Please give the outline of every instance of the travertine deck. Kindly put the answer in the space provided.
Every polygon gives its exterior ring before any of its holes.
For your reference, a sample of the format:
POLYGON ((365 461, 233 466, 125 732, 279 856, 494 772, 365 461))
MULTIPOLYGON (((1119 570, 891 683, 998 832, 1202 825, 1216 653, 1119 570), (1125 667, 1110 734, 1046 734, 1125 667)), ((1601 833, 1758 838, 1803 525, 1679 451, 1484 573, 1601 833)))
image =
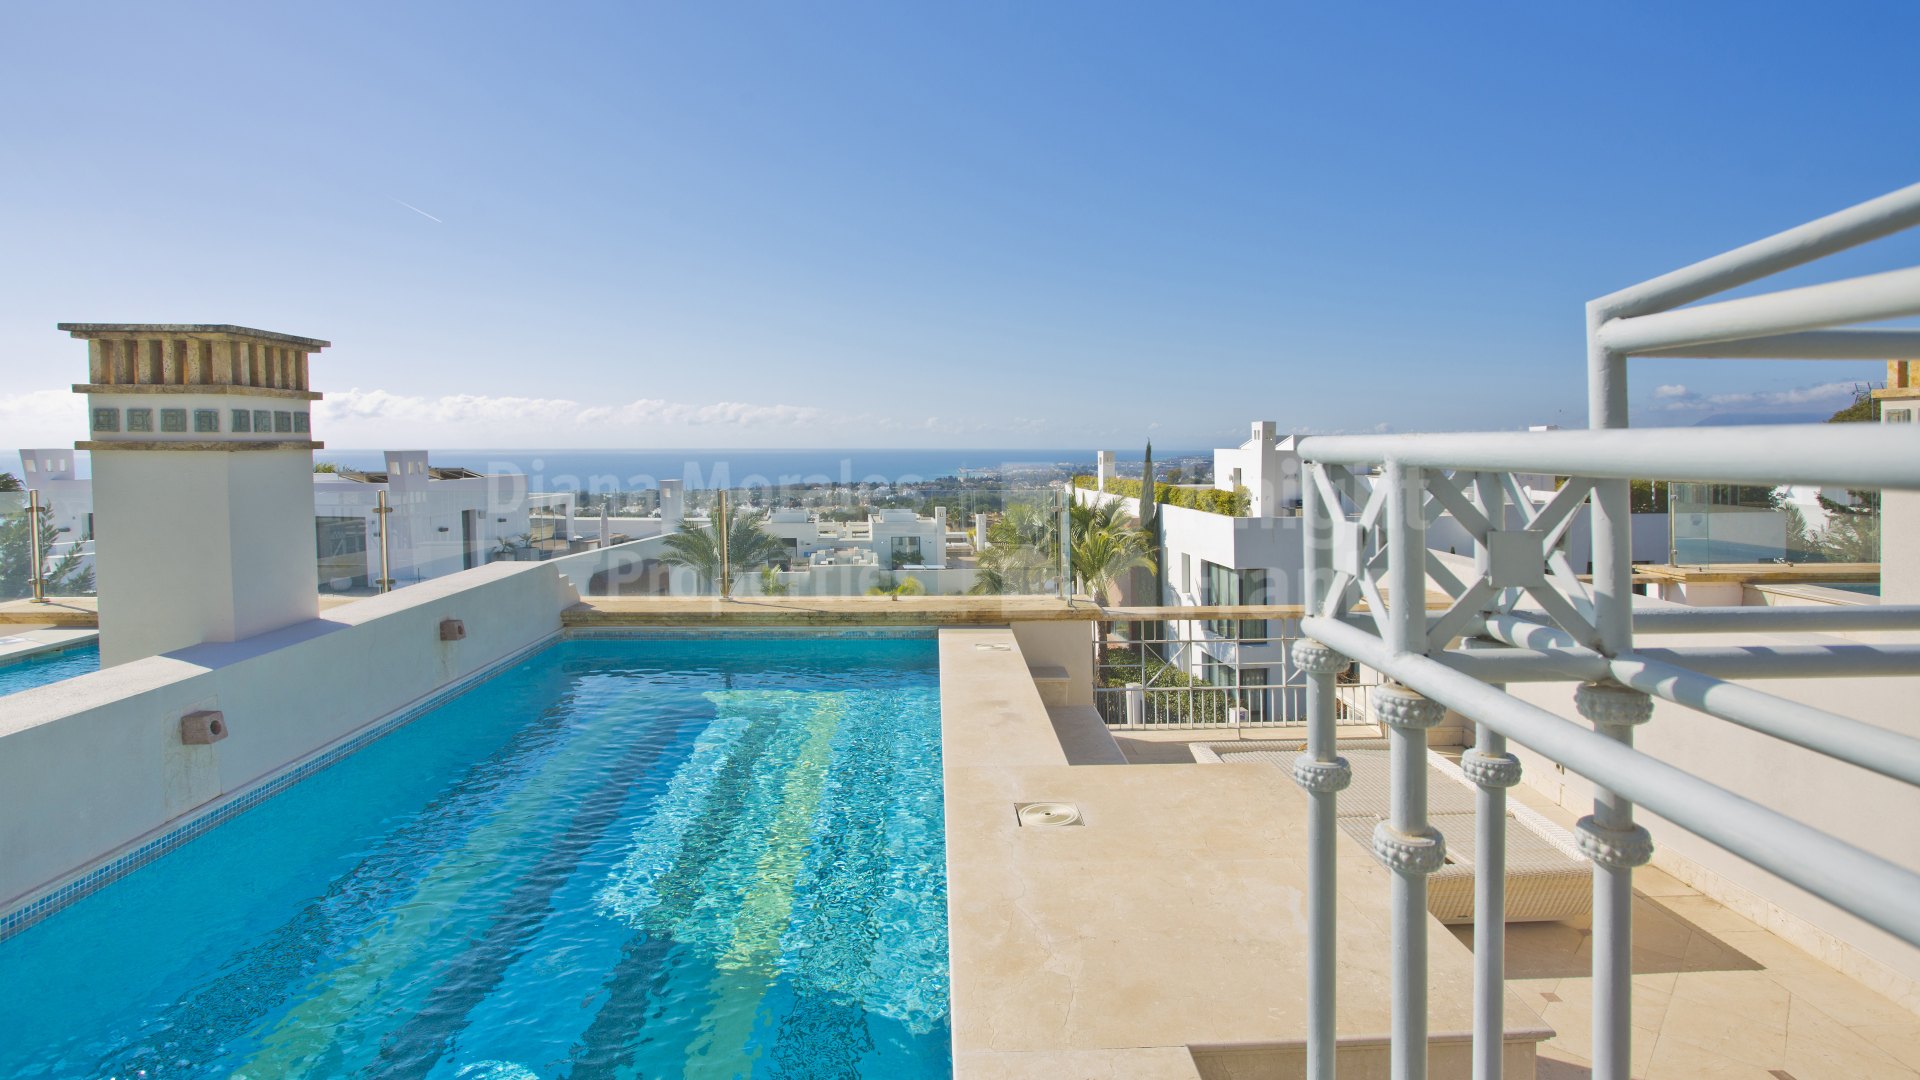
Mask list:
POLYGON ((1085 601, 1075 606, 1054 597, 1003 596, 821 597, 752 597, 724 600, 714 597, 591 597, 562 613, 567 627, 672 626, 784 626, 889 625, 942 626, 991 625, 1020 621, 1084 620, 1096 617, 1100 609, 1085 601))
MULTIPOLYGON (((98 598, 93 596, 50 598, 47 603, 35 603, 25 599, 0 602, 0 627, 40 626, 98 629, 98 598)), ((357 596, 327 593, 318 595, 318 610, 327 611, 361 599, 357 596)))
POLYGON ((92 628, 97 627, 97 605, 94 597, 53 598, 48 603, 36 603, 25 599, 0 602, 0 626, 39 626, 92 628))
POLYGON ((1754 564, 1719 564, 1696 566, 1636 565, 1636 580, 1690 584, 1728 583, 1765 584, 1869 583, 1880 581, 1881 569, 1879 563, 1807 563, 1799 564, 1758 563, 1754 564))
MULTIPOLYGON (((1005 625, 1012 622, 1109 621, 1168 618, 1169 608, 1100 607, 1084 597, 1071 602, 1050 596, 972 595, 964 596, 817 596, 747 597, 725 600, 714 597, 589 597, 563 613, 563 624, 572 627, 667 626, 767 626, 908 625, 932 627, 1005 625)), ((1303 610, 1297 606, 1257 605, 1180 608, 1178 618, 1261 619, 1299 618, 1303 610)))
MULTIPOLYGON (((1305 797, 1265 766, 1069 765, 1010 631, 956 628, 940 634, 956 1076, 962 1080, 991 1077, 1076 1078, 1283 1076, 1302 1059, 1305 1024, 1305 797), (1015 803, 1056 800, 1079 806, 1086 824, 1048 829, 1018 826, 1015 803)), ((1375 1076, 1389 1026, 1387 875, 1358 845, 1341 845, 1340 1014, 1344 1076, 1375 1076)), ((1435 922, 1430 929, 1434 1077, 1467 1076, 1471 954, 1435 922)), ((1530 1075, 1533 1042, 1549 1032, 1517 995, 1509 995, 1510 1075, 1530 1075)))
MULTIPOLYGON (((1735 1077, 1745 1080, 1857 1080, 1920 1077, 1920 1017, 1654 867, 1635 870, 1634 937, 1633 1077, 1644 1080, 1735 1077)), ((1544 1080, 1586 1080, 1591 1055, 1591 931, 1560 923, 1510 924, 1507 929, 1508 986, 1557 1033, 1539 1047, 1538 1076, 1544 1080)), ((1119 738, 1133 761, 1174 762, 1191 753, 1183 743, 1209 741, 1209 732, 1183 732, 1148 741, 1123 732, 1119 738)), ((1566 826, 1576 816, 1523 785, 1511 796, 1566 826)), ((1449 928, 1450 934, 1471 948, 1471 926, 1449 928)))
MULTIPOLYGON (((1695 1077, 1734 1077, 1755 1080, 1857 1080, 1920 1077, 1920 1017, 1656 868, 1635 870, 1633 949, 1634 992, 1633 1075, 1642 1080, 1688 1080, 1695 1077)), ((1508 982, 1558 1033, 1540 1048, 1541 1078, 1586 1077, 1591 1050, 1590 933, 1565 924, 1546 923, 1508 926, 1508 982)), ((1524 803, 1566 825, 1575 816, 1523 785, 1513 790, 1524 803)), ((1456 928, 1461 940, 1471 943, 1471 928, 1456 928)))

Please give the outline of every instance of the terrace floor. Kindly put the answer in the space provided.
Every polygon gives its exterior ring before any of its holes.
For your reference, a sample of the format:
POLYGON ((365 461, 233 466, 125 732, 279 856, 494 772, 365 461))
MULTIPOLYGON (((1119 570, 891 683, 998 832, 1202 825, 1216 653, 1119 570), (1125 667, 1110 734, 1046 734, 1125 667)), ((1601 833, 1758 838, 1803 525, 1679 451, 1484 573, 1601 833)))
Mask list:
MULTIPOLYGON (((1920 1077, 1920 1017, 1656 868, 1644 866, 1635 872, 1633 1076, 1645 1080, 1720 1077, 1768 1080, 1852 1080, 1920 1077)), ((1507 934, 1507 985, 1557 1033, 1538 1047, 1538 1078, 1569 1080, 1590 1076, 1591 1028, 1590 931, 1564 923, 1510 924, 1507 934)), ((1122 750, 1133 765, 1191 762, 1187 742, 1222 742, 1217 733, 1115 733, 1122 750)), ((1512 796, 1569 828, 1576 816, 1523 785, 1512 796)), ((1471 949, 1472 927, 1452 927, 1452 936, 1471 949)))

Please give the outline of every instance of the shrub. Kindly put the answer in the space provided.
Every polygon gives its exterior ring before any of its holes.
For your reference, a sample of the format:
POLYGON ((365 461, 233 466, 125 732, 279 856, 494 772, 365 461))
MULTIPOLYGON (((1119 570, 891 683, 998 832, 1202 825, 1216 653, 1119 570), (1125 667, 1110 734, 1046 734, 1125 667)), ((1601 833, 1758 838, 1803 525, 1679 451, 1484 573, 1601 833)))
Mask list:
MULTIPOLYGON (((1244 486, 1229 492, 1212 488, 1182 487, 1160 481, 1156 486, 1156 501, 1162 505, 1176 506, 1229 516, 1246 516, 1250 510, 1250 493, 1244 486)), ((1141 480, 1126 478, 1111 478, 1108 483, 1107 492, 1129 498, 1140 498, 1141 480)), ((1095 477, 1077 474, 1072 481, 1076 487, 1091 490, 1095 488, 1095 477)))

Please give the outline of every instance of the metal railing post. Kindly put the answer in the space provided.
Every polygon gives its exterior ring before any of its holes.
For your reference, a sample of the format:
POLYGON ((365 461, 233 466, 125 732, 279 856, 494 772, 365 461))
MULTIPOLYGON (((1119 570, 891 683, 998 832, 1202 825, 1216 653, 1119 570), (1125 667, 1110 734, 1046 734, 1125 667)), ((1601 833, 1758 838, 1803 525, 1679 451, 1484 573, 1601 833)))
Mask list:
POLYGON ((1069 490, 1063 488, 1060 503, 1058 523, 1060 542, 1059 560, 1060 574, 1059 595, 1071 605, 1073 596, 1071 537, 1071 495, 1069 490))
MULTIPOLYGON (((1309 802, 1308 831, 1308 997, 1307 1076, 1310 1080, 1331 1080, 1335 1076, 1336 1031, 1337 807, 1338 792, 1350 785, 1351 773, 1347 761, 1337 755, 1334 713, 1335 675, 1346 666, 1346 659, 1317 641, 1303 636, 1295 641, 1290 652, 1293 665, 1306 674, 1307 753, 1296 757, 1292 777, 1307 794, 1309 802)), ((1319 499, 1314 483, 1302 484, 1302 514, 1304 521, 1303 597, 1310 612, 1319 610, 1330 582, 1329 561, 1319 499)), ((1341 510, 1336 505, 1324 509, 1328 516, 1341 510)))
MULTIPOLYGON (((1578 821, 1575 838, 1582 852, 1594 863, 1593 884, 1592 988, 1594 1077, 1629 1080, 1631 1064, 1631 914, 1633 869, 1650 861, 1653 848, 1647 829, 1633 822, 1633 802, 1604 786, 1595 784, 1593 814, 1578 821)), ((1576 709, 1598 732, 1628 747, 1632 744, 1632 727, 1651 718, 1652 700, 1648 695, 1613 683, 1583 683, 1575 690, 1576 709)))
MULTIPOLYGON (((1592 1057, 1595 1080, 1629 1080, 1631 1065, 1632 868, 1651 858, 1651 841, 1644 828, 1633 824, 1632 803, 1602 785, 1595 785, 1593 816, 1582 821, 1579 834, 1583 848, 1594 861, 1592 961, 1592 1057)), ((1632 643, 1631 480, 1596 480, 1592 495, 1593 618, 1599 651, 1610 657, 1630 652, 1632 643)), ((1589 392, 1589 428, 1622 429, 1629 426, 1627 356, 1602 345, 1599 331, 1614 312, 1602 301, 1588 304, 1589 392)), ((1615 685, 1583 685, 1575 698, 1580 712, 1603 734, 1631 746, 1631 726, 1649 717, 1652 703, 1647 696, 1615 685)))
POLYGON ((378 592, 383 593, 390 592, 394 583, 390 571, 390 556, 389 537, 392 508, 389 504, 387 492, 384 488, 377 493, 376 506, 374 510, 379 527, 379 578, 377 582, 378 592))
MULTIPOLYGON (((1384 688, 1376 696, 1375 715, 1388 729, 1391 796, 1389 819, 1378 824, 1373 835, 1373 853, 1392 872, 1391 1021, 1390 1071, 1394 1080, 1425 1080, 1428 1060, 1428 876, 1444 864, 1444 840, 1427 819, 1427 732, 1444 718, 1445 707, 1408 689, 1384 688)), ((1378 483, 1387 485, 1384 524, 1388 549, 1388 611, 1380 625, 1388 648, 1398 655, 1427 652, 1426 585, 1422 470, 1391 460, 1385 463, 1378 483)))
POLYGON ((28 530, 30 538, 31 578, 31 603, 44 604, 49 602, 45 593, 44 564, 45 556, 41 540, 42 529, 41 510, 38 489, 28 489, 28 530))
MULTIPOLYGON (((1461 756, 1462 772, 1476 784, 1476 804, 1474 933, 1473 1080, 1501 1080, 1504 1043, 1504 976, 1507 789, 1518 783, 1521 771, 1518 759, 1507 750, 1507 739, 1482 722, 1475 725, 1475 745, 1461 756)), ((1496 476, 1484 473, 1475 475, 1474 500, 1495 529, 1504 523, 1504 494, 1496 476)), ((1476 565, 1483 576, 1491 571, 1491 557, 1485 543, 1476 544, 1476 565)))
POLYGON ((727 493, 723 490, 717 494, 716 514, 721 570, 719 588, 721 600, 730 599, 731 587, 731 576, 729 542, 727 493))

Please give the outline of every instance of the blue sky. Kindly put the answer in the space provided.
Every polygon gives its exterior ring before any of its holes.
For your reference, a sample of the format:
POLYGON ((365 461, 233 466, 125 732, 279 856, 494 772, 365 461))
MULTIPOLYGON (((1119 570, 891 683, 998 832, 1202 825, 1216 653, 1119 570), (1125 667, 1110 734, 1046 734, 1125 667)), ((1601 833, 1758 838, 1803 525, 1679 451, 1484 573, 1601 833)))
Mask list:
MULTIPOLYGON (((1202 446, 1237 437, 1255 417, 1303 430, 1507 428, 1583 420, 1582 305, 1588 298, 1920 178, 1920 92, 1910 52, 1920 18, 1912 5, 1128 5, 1115 3, 460 5, 10 5, 0 32, 0 432, 7 447, 76 439, 84 348, 52 329, 57 320, 231 322, 332 339, 313 376, 330 398, 315 430, 332 445, 659 447, 836 446, 1202 446)), ((1715 412, 1823 413, 1876 364, 1640 362, 1634 371, 1637 423, 1689 423, 1715 412)), ((1920 237, 1840 259, 1825 275, 1913 264, 1920 237)))

